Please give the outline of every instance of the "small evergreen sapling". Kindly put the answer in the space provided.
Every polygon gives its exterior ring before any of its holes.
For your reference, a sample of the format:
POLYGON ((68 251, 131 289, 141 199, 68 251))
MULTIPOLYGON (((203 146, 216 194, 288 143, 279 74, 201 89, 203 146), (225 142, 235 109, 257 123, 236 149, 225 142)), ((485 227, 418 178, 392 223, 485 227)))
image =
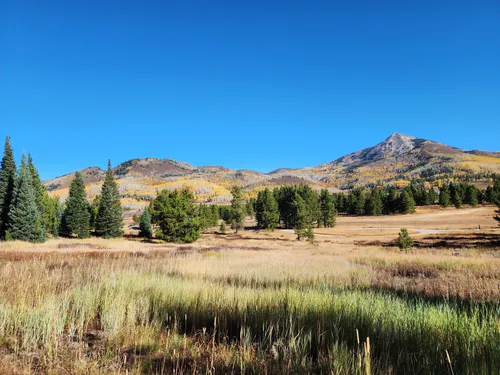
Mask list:
POLYGON ((401 251, 402 250, 407 250, 412 248, 414 243, 413 239, 410 236, 407 229, 405 228, 401 228, 398 239, 398 245, 401 251))

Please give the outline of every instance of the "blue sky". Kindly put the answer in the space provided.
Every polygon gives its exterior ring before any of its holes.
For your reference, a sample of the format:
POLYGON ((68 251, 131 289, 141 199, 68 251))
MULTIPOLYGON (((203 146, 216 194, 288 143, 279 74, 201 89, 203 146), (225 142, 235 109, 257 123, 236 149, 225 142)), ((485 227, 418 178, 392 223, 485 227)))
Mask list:
POLYGON ((266 172, 279 167, 300 167, 322 164, 353 151, 376 144, 395 131, 470 149, 500 151, 500 4, 497 0, 459 1, 169 1, 72 1, 4 0, 0 2, 0 137, 10 134, 18 158, 22 151, 31 152, 43 178, 47 179, 90 166, 105 167, 108 157, 116 164, 135 157, 173 158, 197 165, 222 165, 237 169, 253 169, 266 172))

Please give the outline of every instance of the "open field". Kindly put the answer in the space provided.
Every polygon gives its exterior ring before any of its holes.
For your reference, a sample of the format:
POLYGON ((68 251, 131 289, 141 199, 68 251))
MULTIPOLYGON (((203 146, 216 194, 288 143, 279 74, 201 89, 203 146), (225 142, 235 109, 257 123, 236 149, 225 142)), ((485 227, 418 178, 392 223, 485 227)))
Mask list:
POLYGON ((194 245, 149 243, 132 240, 53 240, 41 245, 13 242, 0 244, 0 374, 80 374, 241 373, 408 374, 419 373, 430 374, 455 373, 494 374, 500 371, 500 233, 493 218, 493 206, 464 210, 425 208, 414 215, 370 218, 339 217, 335 229, 317 229, 315 243, 297 242, 293 232, 281 230, 273 232, 246 230, 237 235, 206 234, 194 245), (392 244, 401 227, 408 227, 418 247, 406 254, 392 244))

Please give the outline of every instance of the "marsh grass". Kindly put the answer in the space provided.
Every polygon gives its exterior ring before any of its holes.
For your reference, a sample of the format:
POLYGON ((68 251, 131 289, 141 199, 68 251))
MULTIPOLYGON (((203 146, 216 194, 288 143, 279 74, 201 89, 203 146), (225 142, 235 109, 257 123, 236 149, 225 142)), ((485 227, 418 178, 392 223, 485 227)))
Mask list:
POLYGON ((459 269, 466 269, 479 280, 489 275, 491 280, 497 280, 496 267, 458 260, 421 261, 366 258, 350 260, 315 249, 304 260, 291 253, 272 254, 259 250, 241 250, 218 247, 203 252, 193 248, 180 251, 181 256, 173 256, 170 250, 141 253, 108 251, 73 254, 55 253, 32 255, 24 253, 0 254, 0 367, 21 369, 21 373, 134 373, 138 374, 179 373, 324 373, 332 374, 445 373, 452 367, 455 373, 493 374, 500 371, 500 306, 494 298, 487 303, 471 301, 466 308, 444 296, 430 300, 423 294, 406 295, 404 290, 383 286, 375 280, 383 273, 388 280, 423 278, 434 281, 459 269), (418 276, 423 268, 425 277, 418 276))

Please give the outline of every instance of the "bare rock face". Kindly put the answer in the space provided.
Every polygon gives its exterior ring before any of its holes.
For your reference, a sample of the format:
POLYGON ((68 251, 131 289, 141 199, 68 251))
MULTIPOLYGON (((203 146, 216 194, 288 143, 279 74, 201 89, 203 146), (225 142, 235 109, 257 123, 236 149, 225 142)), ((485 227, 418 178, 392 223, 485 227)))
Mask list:
POLYGON ((374 160, 390 156, 395 156, 403 154, 409 152, 415 148, 415 137, 405 135, 397 133, 393 133, 392 135, 383 142, 376 145, 365 155, 368 160, 374 160))

